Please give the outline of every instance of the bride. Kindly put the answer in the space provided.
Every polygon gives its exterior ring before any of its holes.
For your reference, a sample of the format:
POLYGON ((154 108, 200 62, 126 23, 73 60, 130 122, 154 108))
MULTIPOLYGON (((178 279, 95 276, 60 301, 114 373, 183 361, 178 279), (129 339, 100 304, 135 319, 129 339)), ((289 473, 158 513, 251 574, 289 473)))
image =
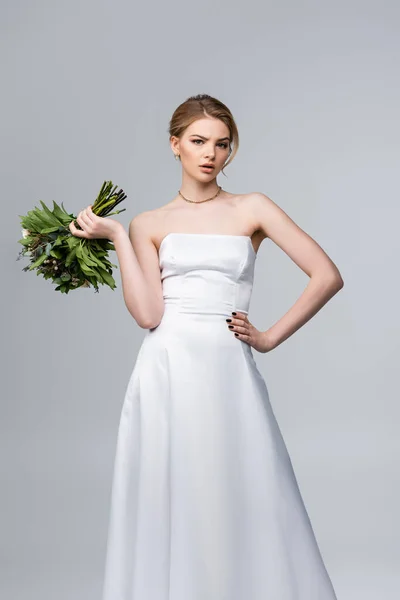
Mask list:
POLYGON ((233 159, 239 147, 238 129, 228 106, 207 94, 190 97, 173 112, 169 129, 171 150, 183 168, 179 193, 166 204, 132 217, 128 231, 115 219, 96 217, 89 206, 78 214, 79 231, 72 222, 69 230, 79 237, 110 239, 114 244, 119 263, 125 304, 137 325, 146 331, 126 389, 118 432, 112 488, 103 600, 334 600, 336 596, 303 501, 287 449, 273 411, 265 383, 252 352, 269 353, 303 326, 344 286, 337 267, 317 243, 271 199, 261 191, 239 194, 222 189, 216 178, 233 159), (268 329, 257 328, 249 317, 255 263, 261 242, 267 238, 277 245, 310 277, 306 288, 290 309, 268 329))

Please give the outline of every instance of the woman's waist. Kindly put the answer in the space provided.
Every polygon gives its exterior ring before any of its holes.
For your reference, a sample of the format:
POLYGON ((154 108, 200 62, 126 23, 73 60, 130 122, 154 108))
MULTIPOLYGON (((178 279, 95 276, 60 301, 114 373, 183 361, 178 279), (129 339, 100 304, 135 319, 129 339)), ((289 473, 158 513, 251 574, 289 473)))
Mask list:
POLYGON ((241 306, 230 300, 219 299, 211 297, 181 297, 179 298, 164 298, 164 311, 162 319, 165 322, 169 321, 174 322, 177 320, 186 321, 208 321, 212 322, 219 321, 226 323, 225 318, 231 318, 233 312, 240 312, 248 315, 248 306, 241 306))
MULTIPOLYGON (((235 336, 226 319, 232 317, 232 313, 221 309, 214 312, 208 312, 204 310, 198 310, 182 309, 178 304, 167 303, 159 325, 147 331, 148 343, 154 342, 155 347, 165 347, 181 345, 193 352, 200 351, 202 357, 210 348, 219 349, 223 352, 232 349, 238 350, 240 345, 244 347, 245 351, 251 353, 251 347, 246 343, 235 336)), ((236 312, 242 312, 237 308, 236 312)))
POLYGON ((184 276, 167 278, 163 282, 163 297, 166 311, 177 311, 181 314, 230 315, 232 311, 241 310, 247 313, 250 301, 251 287, 243 282, 234 281, 226 277, 221 277, 221 273, 209 274, 205 277, 197 273, 184 276))

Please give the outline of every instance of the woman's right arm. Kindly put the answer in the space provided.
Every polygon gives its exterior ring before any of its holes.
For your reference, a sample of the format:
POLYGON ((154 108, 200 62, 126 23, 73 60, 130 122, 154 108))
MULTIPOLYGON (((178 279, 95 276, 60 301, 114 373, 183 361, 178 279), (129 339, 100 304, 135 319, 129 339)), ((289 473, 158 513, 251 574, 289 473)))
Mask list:
POLYGON ((164 310, 164 304, 160 274, 158 253, 149 233, 149 219, 146 213, 141 213, 132 219, 129 225, 129 235, 122 225, 114 237, 113 241, 120 267, 124 301, 130 313, 141 328, 148 329, 154 328, 160 323, 164 310))

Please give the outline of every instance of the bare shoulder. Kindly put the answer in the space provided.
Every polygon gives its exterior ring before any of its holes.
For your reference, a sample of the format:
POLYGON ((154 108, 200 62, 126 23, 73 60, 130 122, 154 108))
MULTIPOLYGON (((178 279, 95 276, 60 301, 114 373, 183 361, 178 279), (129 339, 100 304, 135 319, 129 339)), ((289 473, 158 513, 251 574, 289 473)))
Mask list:
POLYGON ((142 230, 146 230, 150 224, 152 220, 151 210, 143 211, 143 212, 139 213, 132 218, 129 224, 129 232, 136 234, 142 230))
POLYGON ((157 219, 157 209, 153 210, 147 210, 137 214, 131 220, 129 224, 129 236, 131 240, 140 238, 141 239, 147 238, 151 240, 154 227, 155 223, 157 219))
POLYGON ((260 245, 263 240, 269 237, 269 234, 265 225, 265 219, 266 211, 273 211, 273 207, 279 209, 276 203, 264 193, 256 191, 247 193, 232 195, 232 200, 241 214, 241 219, 243 223, 248 223, 248 228, 254 232, 252 237, 256 244, 260 245))
POLYGON ((272 207, 273 205, 278 206, 269 196, 262 192, 250 192, 242 195, 243 200, 248 208, 256 209, 268 205, 272 207))
POLYGON ((272 207, 277 205, 273 200, 264 193, 260 192, 248 192, 250 193, 236 194, 232 194, 231 198, 232 202, 236 203, 238 207, 240 207, 247 211, 248 210, 253 212, 258 210, 263 207, 268 206, 272 207))
POLYGON ((166 212, 172 208, 167 203, 167 205, 144 211, 133 217, 129 224, 129 236, 131 240, 136 239, 147 240, 155 245, 158 230, 159 231, 166 213, 166 212))
POLYGON ((245 199, 246 209, 251 212, 256 224, 256 228, 262 232, 265 237, 271 237, 271 233, 274 226, 277 226, 285 220, 286 222, 291 220, 285 211, 273 200, 266 194, 262 192, 252 192, 245 195, 245 199))

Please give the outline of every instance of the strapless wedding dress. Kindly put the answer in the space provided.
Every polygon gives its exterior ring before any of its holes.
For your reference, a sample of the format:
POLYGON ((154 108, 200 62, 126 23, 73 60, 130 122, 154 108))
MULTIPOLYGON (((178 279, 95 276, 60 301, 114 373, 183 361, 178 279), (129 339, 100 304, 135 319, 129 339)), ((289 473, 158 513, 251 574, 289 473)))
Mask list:
POLYGON ((252 290, 256 255, 249 236, 221 234, 169 233, 160 244, 159 256, 165 311, 160 324, 146 332, 128 384, 120 418, 115 458, 103 593, 103 600, 337 600, 325 566, 298 486, 289 455, 271 406, 266 384, 256 365, 250 345, 235 337, 225 321, 233 311, 248 313, 252 290))

